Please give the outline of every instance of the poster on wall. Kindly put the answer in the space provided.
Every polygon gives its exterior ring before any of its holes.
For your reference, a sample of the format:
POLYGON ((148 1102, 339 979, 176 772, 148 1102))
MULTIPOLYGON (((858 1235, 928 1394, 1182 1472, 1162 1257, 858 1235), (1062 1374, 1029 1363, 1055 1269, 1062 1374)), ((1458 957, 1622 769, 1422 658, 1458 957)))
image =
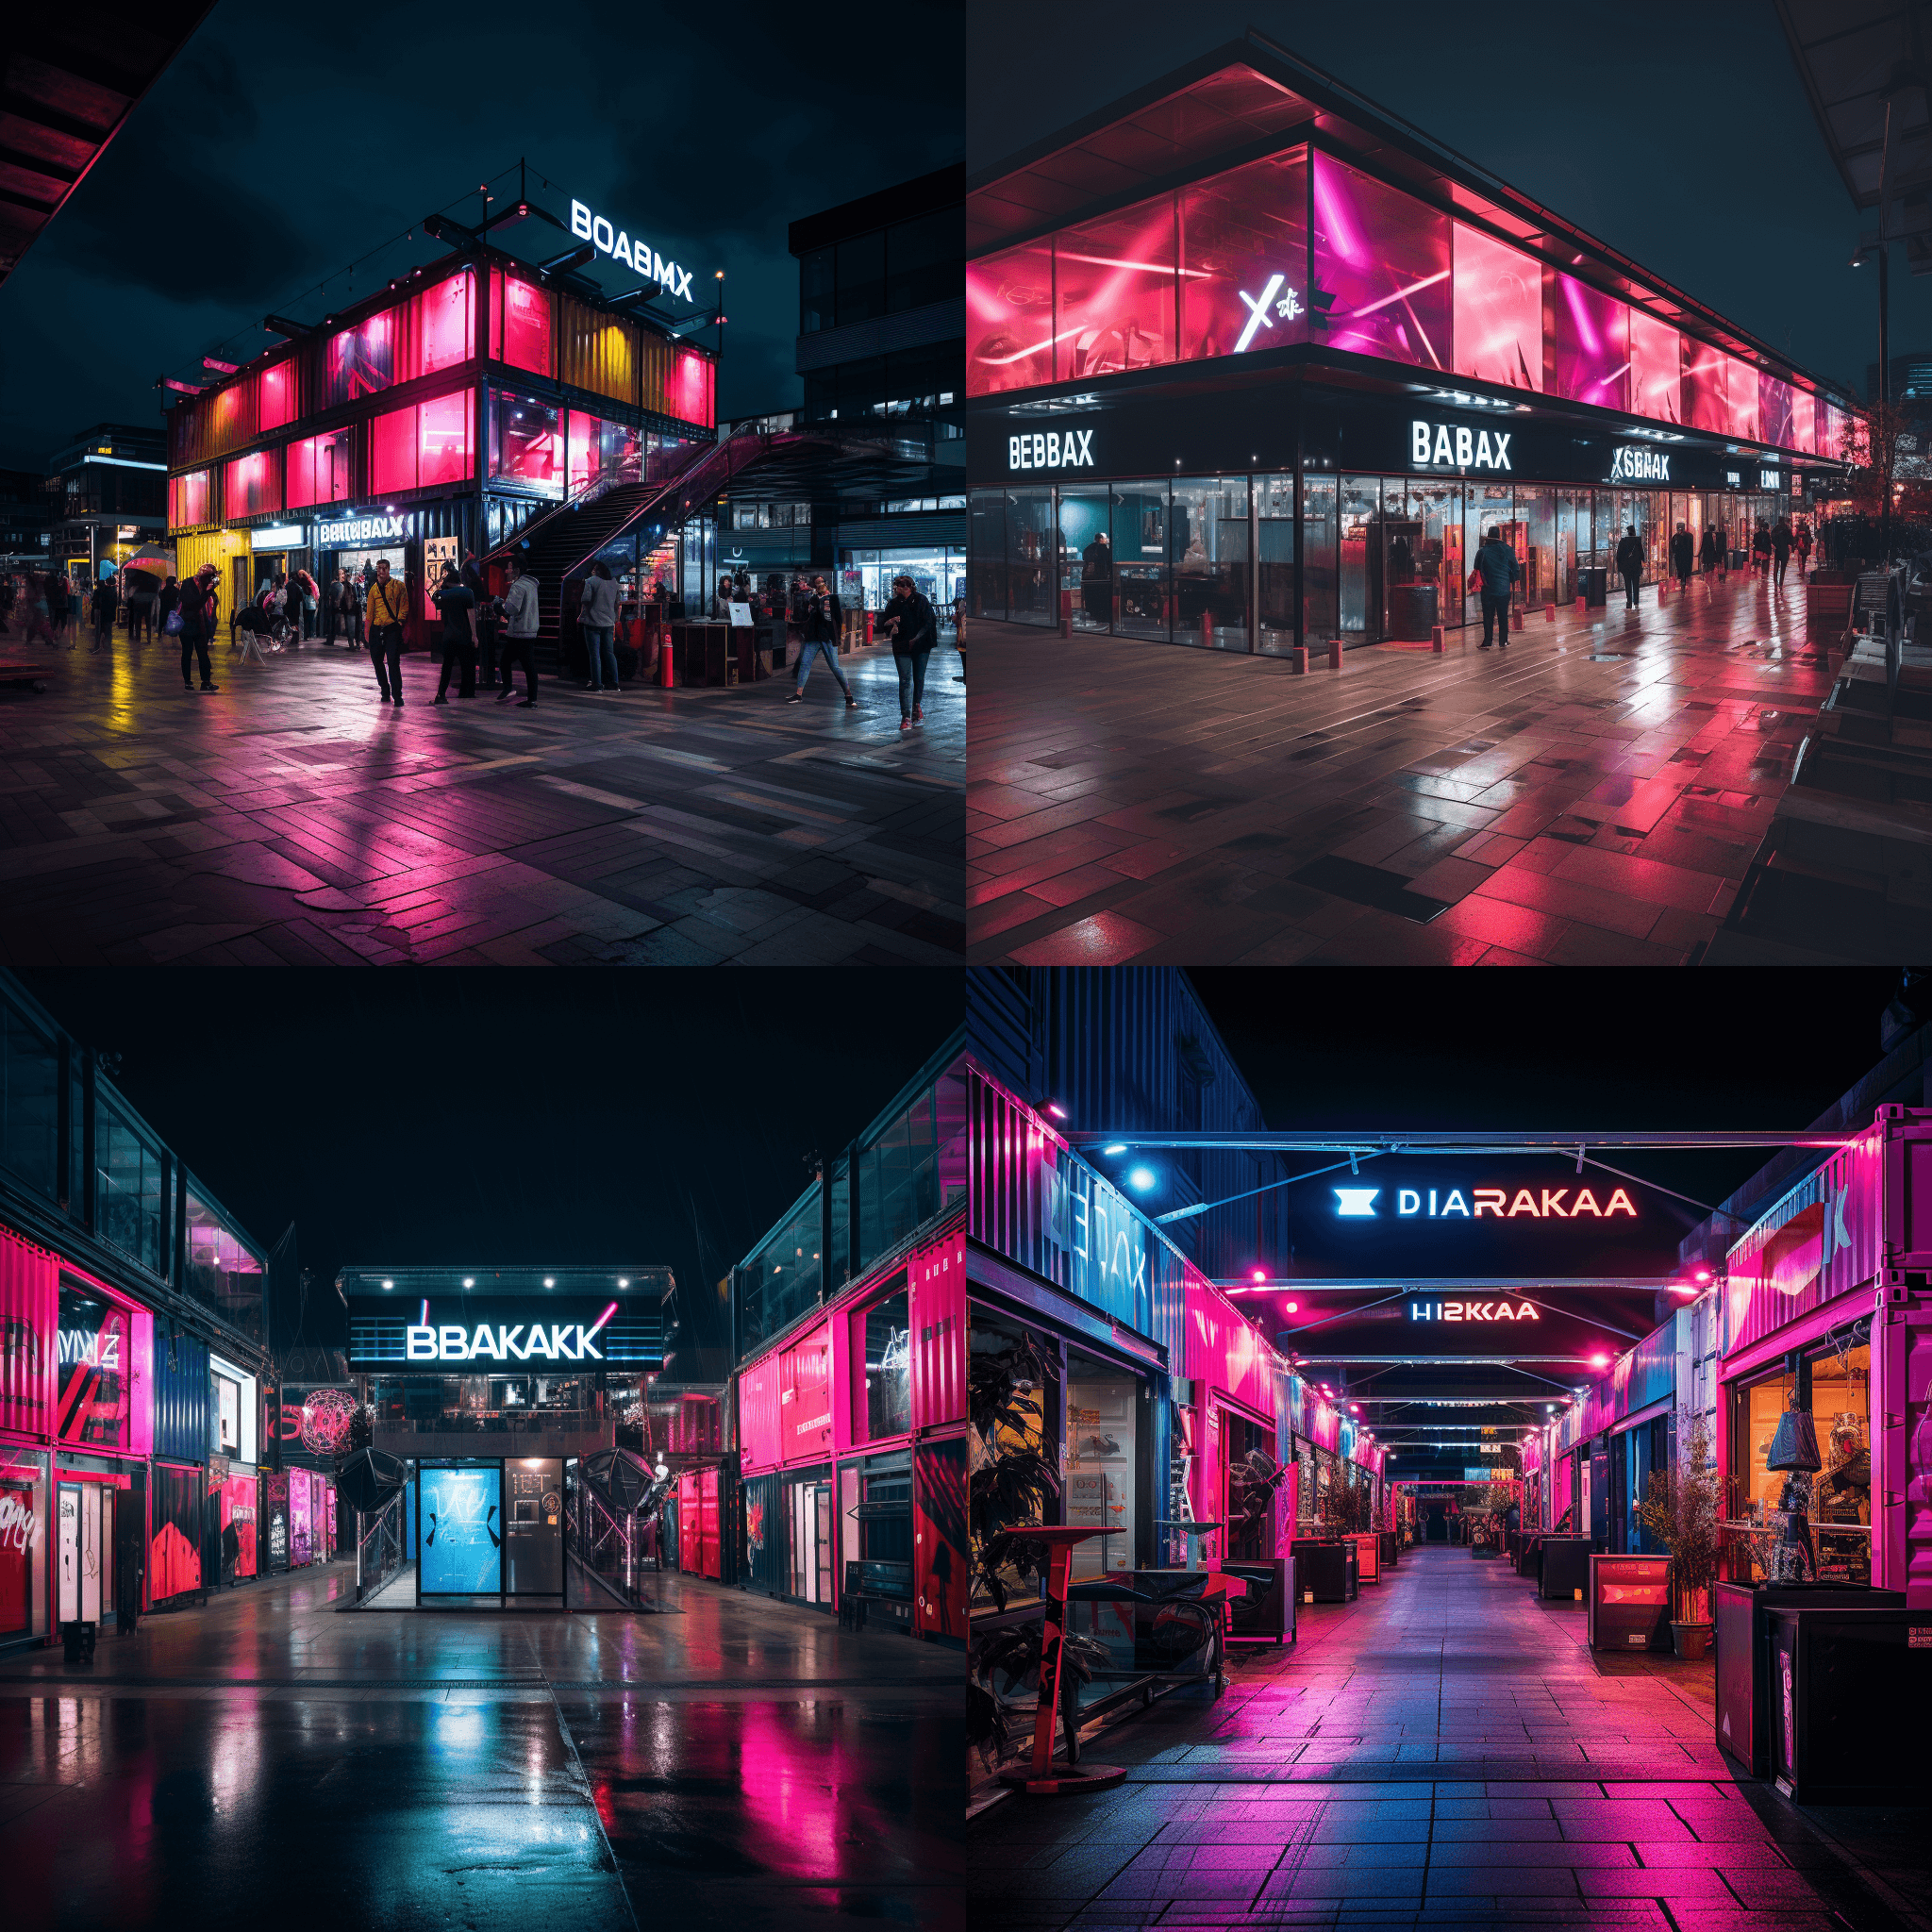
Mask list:
POLYGON ((265 1575, 286 1574, 290 1568, 290 1479, 288 1472, 270 1472, 261 1478, 263 1522, 265 1526, 265 1575))
POLYGON ((204 1517, 203 1472, 158 1466, 155 1467, 148 1568, 151 1597, 156 1602, 203 1588, 202 1539, 204 1517))
POLYGON ((455 537, 431 537, 424 539, 425 621, 436 621, 440 614, 434 602, 434 594, 441 587, 444 566, 460 564, 460 541, 455 537))
POLYGON ((0 1639, 27 1632, 31 1619, 31 1580, 33 1554, 41 1540, 42 1519, 36 1503, 42 1483, 32 1471, 0 1471, 0 1639))
POLYGON ((922 1631, 964 1641, 967 1633, 969 1573, 967 1540, 967 1446, 963 1439, 919 1444, 915 1450, 915 1574, 916 1627, 922 1631))
POLYGON ((498 1594, 502 1589, 500 1471, 491 1468, 424 1469, 420 1474, 421 1550, 419 1588, 422 1594, 498 1594))
POLYGON ((63 1283, 59 1292, 58 1432, 62 1441, 109 1447, 126 1447, 129 1440, 132 1325, 129 1310, 63 1283))
POLYGON ((231 1471, 219 1482, 218 1501, 224 1584, 257 1575, 257 1516, 258 1480, 252 1471, 239 1474, 231 1471))
POLYGON ((290 1569, 308 1567, 314 1559, 313 1538, 313 1479, 311 1472, 300 1467, 289 1472, 290 1494, 289 1525, 290 1569))

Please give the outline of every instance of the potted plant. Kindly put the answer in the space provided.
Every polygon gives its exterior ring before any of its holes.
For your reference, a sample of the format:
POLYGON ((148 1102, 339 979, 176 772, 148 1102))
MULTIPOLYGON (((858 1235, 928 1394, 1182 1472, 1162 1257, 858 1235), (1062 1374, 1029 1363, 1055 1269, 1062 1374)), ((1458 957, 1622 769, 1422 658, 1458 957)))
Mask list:
POLYGON ((1675 1654, 1682 1658, 1700 1658, 1707 1655, 1712 1629, 1708 1612, 1708 1592, 1717 1574, 1721 1534, 1719 1526, 1720 1477, 1711 1458, 1711 1433, 1708 1419, 1700 1412, 1679 1409, 1676 1429, 1676 1456, 1674 1468, 1651 1472, 1645 1499, 1636 1506, 1640 1522, 1672 1555, 1673 1634, 1675 1654))

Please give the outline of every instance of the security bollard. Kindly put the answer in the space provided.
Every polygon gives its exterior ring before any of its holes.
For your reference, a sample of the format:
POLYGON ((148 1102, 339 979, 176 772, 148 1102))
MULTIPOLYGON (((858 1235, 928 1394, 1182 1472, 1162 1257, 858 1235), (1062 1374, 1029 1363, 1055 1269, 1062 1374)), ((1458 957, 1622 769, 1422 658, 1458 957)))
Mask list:
POLYGON ((1309 668, 1309 650, 1306 647, 1294 647, 1291 652, 1291 663, 1293 675, 1306 675, 1309 668))
POLYGON ((1545 615, 1547 623, 1554 623, 1556 611, 1556 605, 1552 602, 1545 605, 1545 615))
POLYGON ((1072 626, 1073 596, 1071 590, 1063 589, 1060 597, 1060 630, 1063 638, 1070 638, 1072 626))
POLYGON ((1329 668, 1333 671, 1340 672, 1342 668, 1342 642, 1339 636, 1331 641, 1329 651, 1329 668))
POLYGON ((1431 644, 1432 652, 1436 654, 1441 654, 1444 648, 1444 640, 1443 627, 1440 625, 1432 627, 1432 638, 1431 644))
POLYGON ((1213 626, 1211 613, 1205 610, 1201 613, 1200 625, 1200 641, 1203 648, 1212 649, 1214 645, 1213 626))

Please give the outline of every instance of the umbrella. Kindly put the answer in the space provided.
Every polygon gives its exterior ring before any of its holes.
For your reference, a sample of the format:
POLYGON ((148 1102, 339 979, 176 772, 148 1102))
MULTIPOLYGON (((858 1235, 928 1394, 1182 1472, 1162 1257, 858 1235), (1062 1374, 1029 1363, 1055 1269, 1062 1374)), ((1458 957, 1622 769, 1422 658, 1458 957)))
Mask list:
POLYGON ((120 566, 125 569, 142 570, 162 577, 175 574, 176 564, 175 553, 158 545, 143 544, 129 555, 120 566))
POLYGON ((405 1465, 397 1457, 373 1449, 363 1449, 343 1459, 337 1478, 341 1498, 357 1510, 366 1513, 376 1511, 404 1487, 406 1476, 405 1465))
POLYGON ((614 1449, 596 1452, 583 1459, 583 1474, 620 1511, 630 1514, 645 1502, 656 1485, 651 1471, 627 1451, 614 1449))

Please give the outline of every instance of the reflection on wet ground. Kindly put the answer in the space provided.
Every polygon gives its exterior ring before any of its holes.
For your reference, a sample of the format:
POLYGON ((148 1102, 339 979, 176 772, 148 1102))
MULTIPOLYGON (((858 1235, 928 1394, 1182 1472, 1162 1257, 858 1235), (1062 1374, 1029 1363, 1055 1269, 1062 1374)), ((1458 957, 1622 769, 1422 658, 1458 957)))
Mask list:
POLYGON ((674 1617, 338 1614, 351 1574, 341 1563, 232 1591, 203 1609, 147 1619, 130 1638, 103 1637, 92 1672, 66 1667, 57 1648, 0 1662, 0 1871, 7 1874, 5 1924, 25 1927, 509 1925, 623 1932, 668 1914, 758 1932, 765 1928, 963 1924, 959 1653, 896 1636, 842 1631, 831 1619, 682 1577, 661 1579, 674 1617))

